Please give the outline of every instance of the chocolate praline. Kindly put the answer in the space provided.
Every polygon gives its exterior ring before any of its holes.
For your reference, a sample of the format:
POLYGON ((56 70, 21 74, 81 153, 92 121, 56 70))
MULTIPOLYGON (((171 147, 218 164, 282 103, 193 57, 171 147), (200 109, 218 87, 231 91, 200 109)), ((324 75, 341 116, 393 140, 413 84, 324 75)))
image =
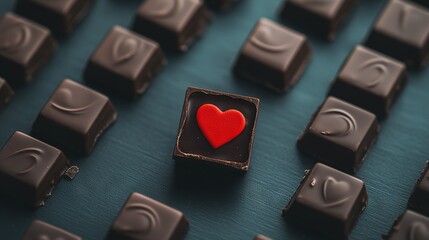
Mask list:
POLYGON ((12 84, 19 84, 29 82, 33 77, 49 59, 53 53, 57 45, 51 32, 46 28, 29 20, 11 13, 7 13, 0 18, 0 75, 6 79, 12 84))
POLYGON ((179 160, 199 162, 217 166, 221 166, 246 172, 249 168, 259 108, 259 99, 249 97, 190 87, 189 87, 186 92, 179 128, 173 155, 174 159, 179 160), (197 114, 206 112, 198 118, 197 114), (231 135, 232 131, 237 134, 231 135))
POLYGON ((0 190, 3 196, 13 199, 31 206, 36 207, 44 205, 44 200, 51 195, 52 190, 66 170, 69 164, 68 160, 60 150, 27 135, 21 132, 15 132, 5 144, 0 152, 0 190))

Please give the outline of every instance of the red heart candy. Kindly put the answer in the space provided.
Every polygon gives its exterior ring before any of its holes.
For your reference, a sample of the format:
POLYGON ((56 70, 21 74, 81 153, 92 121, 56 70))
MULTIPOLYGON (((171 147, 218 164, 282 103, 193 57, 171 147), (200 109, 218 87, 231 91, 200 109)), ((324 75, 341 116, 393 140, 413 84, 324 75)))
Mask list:
POLYGON ((246 123, 244 116, 240 111, 233 109, 228 110, 223 112, 216 106, 212 104, 205 104, 200 106, 197 112, 196 116, 198 125, 204 135, 212 147, 216 149, 224 145, 232 140, 242 133, 245 127, 246 123))

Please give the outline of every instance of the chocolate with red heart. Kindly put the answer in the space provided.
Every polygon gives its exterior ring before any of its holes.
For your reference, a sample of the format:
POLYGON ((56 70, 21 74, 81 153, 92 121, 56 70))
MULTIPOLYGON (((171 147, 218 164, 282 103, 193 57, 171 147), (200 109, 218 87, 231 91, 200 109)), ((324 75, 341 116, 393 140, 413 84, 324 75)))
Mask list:
POLYGON ((178 134, 174 151, 173 158, 177 160, 189 160, 215 164, 245 171, 247 171, 250 163, 251 154, 259 107, 259 99, 243 96, 189 87, 186 93, 178 134))
POLYGON ((429 239, 429 218, 425 216, 410 210, 407 210, 400 216, 398 218, 394 223, 388 235, 383 237, 384 240, 402 240, 406 239, 413 240, 425 240, 429 239))
POLYGON ((367 204, 368 198, 364 182, 352 176, 320 163, 318 163, 310 170, 306 170, 305 175, 299 187, 288 204, 283 210, 283 214, 289 222, 296 224, 309 231, 321 233, 329 237, 329 239, 346 239, 351 232, 359 216, 367 204))

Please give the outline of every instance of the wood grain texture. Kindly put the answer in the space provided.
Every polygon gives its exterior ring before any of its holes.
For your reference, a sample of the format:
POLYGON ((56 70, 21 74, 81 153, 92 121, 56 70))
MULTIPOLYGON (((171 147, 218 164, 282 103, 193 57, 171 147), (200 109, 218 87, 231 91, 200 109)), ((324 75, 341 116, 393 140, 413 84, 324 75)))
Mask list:
MULTIPOLYGON (((251 239, 257 234, 263 234, 274 239, 319 239, 285 223, 280 212, 297 188, 304 171, 315 163, 297 151, 295 142, 316 109, 324 100, 330 83, 347 55, 355 45, 362 41, 385 1, 362 0, 347 26, 341 30, 335 43, 327 43, 311 37, 314 54, 311 64, 295 88, 286 95, 273 93, 252 84, 234 80, 230 70, 239 48, 257 20, 262 17, 278 20, 277 13, 283 1, 277 0, 245 0, 230 13, 216 15, 203 38, 186 54, 168 55, 168 64, 145 95, 135 102, 112 99, 118 111, 118 122, 102 136, 91 156, 84 158, 70 157, 73 163, 80 167, 81 172, 74 181, 61 181, 54 191, 46 206, 36 210, 29 210, 0 197, 0 231, 7 240, 20 239, 30 222, 37 218, 61 227, 88 239, 103 239, 116 215, 129 194, 136 191, 183 211, 192 225, 186 239, 251 239), (187 86, 192 86, 257 97, 261 99, 261 109, 256 134, 250 171, 244 176, 231 176, 220 173, 200 173, 175 166, 172 155, 184 95, 187 86)), ((351 239, 379 239, 381 234, 386 233, 395 219, 405 208, 408 197, 429 155, 429 68, 421 72, 411 72, 411 79, 394 107, 391 116, 383 122, 380 137, 356 176, 365 180, 369 195, 369 204, 351 235, 351 239)), ((141 1, 99 0, 88 17, 68 39, 60 42, 58 50, 51 61, 29 85, 18 89, 10 105, 0 113, 0 144, 4 143, 15 130, 28 132, 39 111, 58 84, 66 77, 83 83, 82 71, 89 56, 114 24, 128 26, 141 1)), ((0 14, 13 9, 13 0, 1 0, 0 14)))

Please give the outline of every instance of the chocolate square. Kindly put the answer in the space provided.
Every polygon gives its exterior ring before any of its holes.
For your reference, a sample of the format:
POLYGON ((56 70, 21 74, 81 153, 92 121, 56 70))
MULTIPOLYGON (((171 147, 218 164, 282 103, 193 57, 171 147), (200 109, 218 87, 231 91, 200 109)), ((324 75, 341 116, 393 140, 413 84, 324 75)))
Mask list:
POLYGON ((376 50, 398 59, 404 62, 409 66, 422 67, 429 61, 429 10, 407 1, 391 0, 387 4, 381 13, 366 41, 366 45, 376 50))
POLYGON ((71 33, 79 22, 87 15, 90 7, 94 2, 94 0, 54 0, 56 1, 48 0, 18 0, 16 6, 16 12, 21 15, 33 20, 49 28, 57 35, 62 36, 71 33))
POLYGON ((307 39, 305 36, 296 32, 271 21, 267 19, 262 18, 257 23, 244 44, 235 63, 234 69, 234 73, 240 78, 255 82, 274 90, 279 91, 286 91, 297 81, 306 67, 311 55, 311 48, 307 39))
POLYGON ((406 66, 403 63, 386 56, 382 54, 362 46, 357 46, 350 55, 344 64, 332 86, 329 94, 372 112, 380 117, 386 117, 388 114, 394 102, 405 84, 407 80, 406 66))
POLYGON ((12 83, 22 83, 29 82, 40 68, 46 63, 53 53, 56 47, 56 43, 50 31, 44 27, 31 21, 13 14, 11 13, 7 13, 0 18, 0 75, 12 83))
POLYGON ((86 80, 102 87, 129 97, 135 97, 145 91, 149 87, 149 82, 163 66, 165 62, 163 54, 158 44, 150 40, 119 26, 114 26, 98 47, 89 60, 85 72, 85 76, 86 80))
POLYGON ((133 30, 158 42, 164 48, 186 51, 196 38, 203 34, 208 20, 208 14, 205 8, 202 0, 146 0, 140 6, 133 22, 132 27, 133 30))
POLYGON ((408 203, 408 207, 411 209, 429 216, 429 160, 426 164, 426 166, 417 182, 411 195, 408 203))
POLYGON ((57 147, 78 153, 90 154, 97 140, 102 134, 116 119, 117 114, 109 98, 93 90, 71 80, 64 80, 58 87, 40 112, 36 120, 33 125, 32 133, 39 138, 57 147))
POLYGON ((184 217, 183 213, 166 205, 138 193, 132 193, 127 200, 112 225, 107 238, 109 240, 132 240, 136 239, 143 240, 149 240, 153 239, 162 240, 183 239, 185 236, 189 228, 189 223, 184 217))
POLYGON ((330 237, 330 239, 347 239, 357 221, 359 216, 366 206, 368 198, 364 182, 361 180, 337 170, 323 164, 317 163, 311 170, 307 170, 305 175, 299 187, 288 204, 283 210, 284 216, 291 222, 297 224, 308 230, 318 232, 330 237))
POLYGON ((6 104, 10 101, 11 98, 14 94, 14 92, 7 82, 4 79, 0 78, 0 109, 4 108, 6 104))
POLYGON ((420 240, 429 239, 429 218, 412 211, 407 210, 397 219, 392 227, 388 236, 382 239, 389 240, 402 240, 406 239, 415 240, 420 240))
POLYGON ((299 26, 316 34, 325 37, 329 40, 333 40, 334 39, 339 28, 344 24, 357 2, 356 0, 325 0, 321 1, 307 0, 287 0, 279 15, 285 20, 299 26))
POLYGON ((49 239, 56 240, 80 240, 82 239, 78 236, 68 232, 62 229, 49 224, 39 220, 35 220, 29 227, 26 232, 22 240, 51 240, 49 239))
POLYGON ((64 173, 69 163, 67 159, 61 151, 49 145, 31 137, 21 132, 15 132, 5 144, 0 152, 0 191, 5 196, 19 201, 35 207, 44 205, 44 199, 51 195, 51 191, 64 173))
POLYGON ((259 108, 259 99, 190 87, 187 90, 183 107, 173 158, 177 160, 190 160, 203 162, 245 171, 247 171, 249 167, 254 136, 259 108), (200 115, 199 120, 197 115, 200 115))
POLYGON ((298 140, 298 146, 302 151, 327 164, 338 169, 348 172, 355 173, 362 163, 370 147, 375 141, 379 131, 379 126, 375 115, 367 111, 348 103, 333 97, 328 97, 327 99, 315 114, 303 133, 298 140))

